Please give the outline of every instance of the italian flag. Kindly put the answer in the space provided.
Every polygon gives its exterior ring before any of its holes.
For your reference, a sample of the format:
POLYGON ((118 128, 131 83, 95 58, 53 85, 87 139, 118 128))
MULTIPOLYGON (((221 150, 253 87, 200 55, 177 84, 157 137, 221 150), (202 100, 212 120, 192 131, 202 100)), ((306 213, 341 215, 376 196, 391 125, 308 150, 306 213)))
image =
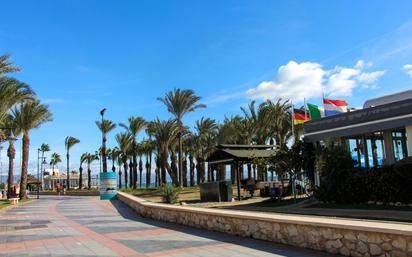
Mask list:
POLYGON ((318 106, 317 105, 308 103, 309 104, 307 104, 310 116, 310 120, 314 120, 322 118, 321 117, 321 112, 318 106))

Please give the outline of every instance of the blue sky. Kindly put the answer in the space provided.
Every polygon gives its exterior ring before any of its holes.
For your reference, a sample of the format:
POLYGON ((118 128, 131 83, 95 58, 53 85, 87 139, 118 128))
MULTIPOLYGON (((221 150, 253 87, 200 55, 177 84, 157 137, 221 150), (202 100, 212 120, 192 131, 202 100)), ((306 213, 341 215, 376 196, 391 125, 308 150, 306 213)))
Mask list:
MULTIPOLYGON (((309 102, 320 103, 322 91, 331 98, 346 99, 351 107, 360 107, 367 98, 411 88, 412 79, 408 74, 412 66, 404 66, 412 62, 412 3, 408 1, 172 1, 8 1, 2 3, 2 21, 0 25, 0 54, 8 53, 24 71, 11 75, 31 85, 42 101, 49 104, 55 120, 32 132, 32 148, 36 149, 43 141, 64 156, 64 138, 69 135, 77 137, 82 141, 72 150, 73 166, 77 163, 81 153, 94 151, 100 146, 100 134, 94 122, 99 118, 99 109, 107 107, 107 118, 124 123, 129 115, 142 116, 147 119, 170 117, 165 107, 155 99, 176 87, 194 89, 209 107, 188 116, 185 121, 189 126, 202 116, 223 120, 223 116, 240 113, 239 107, 245 105, 252 99, 261 100, 266 98, 289 97, 299 104, 307 96, 309 102)), ((33 149, 30 157, 33 168, 37 157, 33 149)), ((120 128, 109 136, 109 146, 114 146, 113 136, 120 128)), ((4 149, 1 158, 5 160, 4 149)))

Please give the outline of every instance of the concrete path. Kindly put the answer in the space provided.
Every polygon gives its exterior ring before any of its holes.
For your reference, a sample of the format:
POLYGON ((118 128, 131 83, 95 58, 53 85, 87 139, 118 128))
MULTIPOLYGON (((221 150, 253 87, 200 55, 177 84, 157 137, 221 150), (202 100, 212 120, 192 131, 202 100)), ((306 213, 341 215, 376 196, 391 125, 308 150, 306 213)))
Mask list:
POLYGON ((0 211, 0 256, 75 256, 79 257, 86 256, 215 256, 223 257, 230 256, 245 256, 249 257, 258 256, 329 256, 322 253, 233 236, 166 223, 159 222, 139 217, 119 201, 101 201, 96 197, 42 196, 42 199, 4 210, 0 211))

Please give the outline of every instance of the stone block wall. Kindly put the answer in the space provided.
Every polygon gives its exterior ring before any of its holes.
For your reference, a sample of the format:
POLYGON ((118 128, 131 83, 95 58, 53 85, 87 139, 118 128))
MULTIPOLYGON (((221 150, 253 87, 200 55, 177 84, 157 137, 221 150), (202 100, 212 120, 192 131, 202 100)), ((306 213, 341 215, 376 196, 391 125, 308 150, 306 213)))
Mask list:
POLYGON ((382 228, 379 222, 367 222, 322 218, 328 221, 323 223, 321 218, 314 218, 291 215, 265 214, 230 210, 222 210, 171 205, 154 203, 120 192, 118 198, 142 216, 162 221, 175 223, 188 226, 222 232, 234 235, 270 241, 283 244, 313 249, 330 253, 356 257, 383 256, 397 256, 412 257, 412 225, 394 223, 392 227, 382 222, 382 228))

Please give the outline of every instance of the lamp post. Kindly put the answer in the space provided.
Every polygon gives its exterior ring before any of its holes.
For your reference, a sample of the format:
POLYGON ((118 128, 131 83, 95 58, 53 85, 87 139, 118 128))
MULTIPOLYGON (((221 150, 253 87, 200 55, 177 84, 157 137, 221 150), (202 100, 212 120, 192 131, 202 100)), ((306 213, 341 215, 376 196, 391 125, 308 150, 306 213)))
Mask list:
POLYGON ((106 161, 106 152, 105 137, 103 129, 104 115, 105 111, 106 113, 106 108, 103 108, 100 112, 101 117, 102 133, 102 150, 103 168, 103 173, 107 172, 107 165, 105 159, 106 161))
MULTIPOLYGON (((8 151, 9 159, 9 169, 7 182, 8 188, 7 196, 10 197, 10 196, 12 192, 12 188, 11 188, 14 182, 13 168, 12 165, 14 157, 14 152, 13 143, 10 142, 18 141, 17 140, 17 136, 16 138, 13 132, 14 127, 2 127, 4 128, 0 128, 2 130, 9 130, 8 135, 6 139, 6 141, 9 141, 10 143, 8 151), (10 165, 10 161, 11 159, 11 163, 10 165)), ((1 151, 2 147, 0 147, 0 149, 1 151)), ((2 176, 2 174, 1 172, 0 176, 2 176)), ((1 157, 1 152, 0 155, 1 157)), ((1 166, 1 162, 0 164, 1 166)))

